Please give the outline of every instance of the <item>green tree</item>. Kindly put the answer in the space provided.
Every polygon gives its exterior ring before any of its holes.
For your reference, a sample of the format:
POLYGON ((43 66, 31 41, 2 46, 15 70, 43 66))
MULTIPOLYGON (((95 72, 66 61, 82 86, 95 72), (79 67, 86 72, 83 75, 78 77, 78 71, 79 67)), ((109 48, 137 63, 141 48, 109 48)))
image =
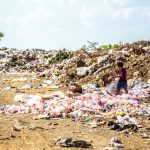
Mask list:
POLYGON ((4 35, 1 31, 0 34, 0 41, 3 36, 4 38, 4 35))

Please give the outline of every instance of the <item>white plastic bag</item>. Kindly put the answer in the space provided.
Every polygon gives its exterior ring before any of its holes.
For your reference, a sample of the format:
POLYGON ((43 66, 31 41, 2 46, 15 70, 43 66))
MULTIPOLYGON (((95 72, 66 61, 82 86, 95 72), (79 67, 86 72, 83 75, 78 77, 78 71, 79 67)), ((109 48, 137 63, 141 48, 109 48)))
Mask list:
POLYGON ((117 87, 118 79, 117 79, 110 84, 106 86, 107 91, 112 94, 116 94, 117 87))

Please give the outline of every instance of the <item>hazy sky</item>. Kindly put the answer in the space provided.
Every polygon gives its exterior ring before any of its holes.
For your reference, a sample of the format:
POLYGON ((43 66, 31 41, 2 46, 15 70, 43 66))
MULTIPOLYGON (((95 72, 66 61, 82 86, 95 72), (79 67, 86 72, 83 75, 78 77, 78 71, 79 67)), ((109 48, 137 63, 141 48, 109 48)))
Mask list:
POLYGON ((99 44, 117 43, 121 41, 126 42, 130 42, 143 39, 147 40, 150 39, 150 0, 0 0, 0 31, 4 33, 5 36, 0 43, 0 47, 4 46, 8 47, 19 48, 38 48, 53 49, 57 49, 65 47, 72 50, 76 49, 80 47, 84 44, 86 44, 87 40, 94 42, 99 42, 99 44))

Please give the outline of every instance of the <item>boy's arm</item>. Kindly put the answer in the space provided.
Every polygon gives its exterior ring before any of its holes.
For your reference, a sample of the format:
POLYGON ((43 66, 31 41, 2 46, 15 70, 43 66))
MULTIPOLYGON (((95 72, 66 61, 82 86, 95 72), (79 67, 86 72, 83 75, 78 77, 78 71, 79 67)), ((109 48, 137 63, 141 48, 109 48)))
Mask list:
POLYGON ((111 72, 110 74, 110 78, 113 79, 121 77, 123 75, 119 75, 117 70, 115 70, 116 75, 114 77, 111 72))
POLYGON ((111 78, 117 78, 122 77, 122 75, 118 75, 114 77, 111 78))
POLYGON ((119 73, 117 76, 118 78, 121 77, 125 77, 126 75, 126 70, 123 70, 120 75, 119 73))
POLYGON ((121 74, 116 77, 123 77, 123 75, 121 74))

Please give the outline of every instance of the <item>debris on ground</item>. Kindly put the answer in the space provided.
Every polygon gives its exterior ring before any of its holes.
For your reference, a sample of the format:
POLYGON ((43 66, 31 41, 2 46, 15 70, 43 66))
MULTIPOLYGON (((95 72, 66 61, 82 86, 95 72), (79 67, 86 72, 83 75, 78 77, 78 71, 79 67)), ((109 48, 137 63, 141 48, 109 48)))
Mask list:
MULTIPOLYGON (((87 51, 84 49, 80 49, 76 51, 69 51, 65 49, 57 51, 34 50, 36 49, 28 50, 21 50, 5 48, 0 48, 0 72, 2 76, 15 75, 19 76, 16 80, 12 77, 5 79, 2 78, 0 82, 1 86, 0 89, 2 93, 14 92, 16 95, 11 98, 15 101, 11 104, 5 103, 0 105, 0 114, 7 115, 7 116, 17 114, 31 114, 33 120, 38 120, 42 119, 46 120, 71 118, 71 119, 91 128, 92 131, 95 128, 105 127, 111 130, 116 130, 129 135, 138 133, 144 139, 149 139, 149 131, 141 131, 141 128, 144 128, 146 123, 149 124, 150 112, 150 61, 149 57, 150 53, 150 41, 139 41, 131 44, 122 44, 115 48, 110 49, 106 51, 95 49, 95 51, 87 51), (116 86, 119 79, 111 79, 116 77, 116 65, 119 61, 124 62, 128 72, 128 85, 129 93, 125 94, 122 90, 120 95, 116 95, 116 86), (28 91, 39 90, 36 94, 28 91), (48 89, 48 92, 40 92, 44 89, 48 89), (34 83, 35 79, 38 83, 34 83), (19 82, 19 86, 15 85, 19 82), (14 84, 11 83, 13 80, 14 84)), ((89 145, 84 141, 70 139, 60 139, 61 146, 72 147, 82 147, 89 145)), ((22 131, 23 129, 36 130, 46 130, 45 128, 37 126, 22 125, 18 124, 12 124, 12 131, 22 131)), ((119 139, 115 137, 111 141, 113 147, 106 147, 105 149, 123 148, 123 145, 119 139)))
POLYGON ((83 140, 74 140, 71 138, 60 138, 55 142, 55 146, 56 145, 63 147, 70 147, 85 148, 91 148, 92 147, 91 143, 88 142, 83 140))

